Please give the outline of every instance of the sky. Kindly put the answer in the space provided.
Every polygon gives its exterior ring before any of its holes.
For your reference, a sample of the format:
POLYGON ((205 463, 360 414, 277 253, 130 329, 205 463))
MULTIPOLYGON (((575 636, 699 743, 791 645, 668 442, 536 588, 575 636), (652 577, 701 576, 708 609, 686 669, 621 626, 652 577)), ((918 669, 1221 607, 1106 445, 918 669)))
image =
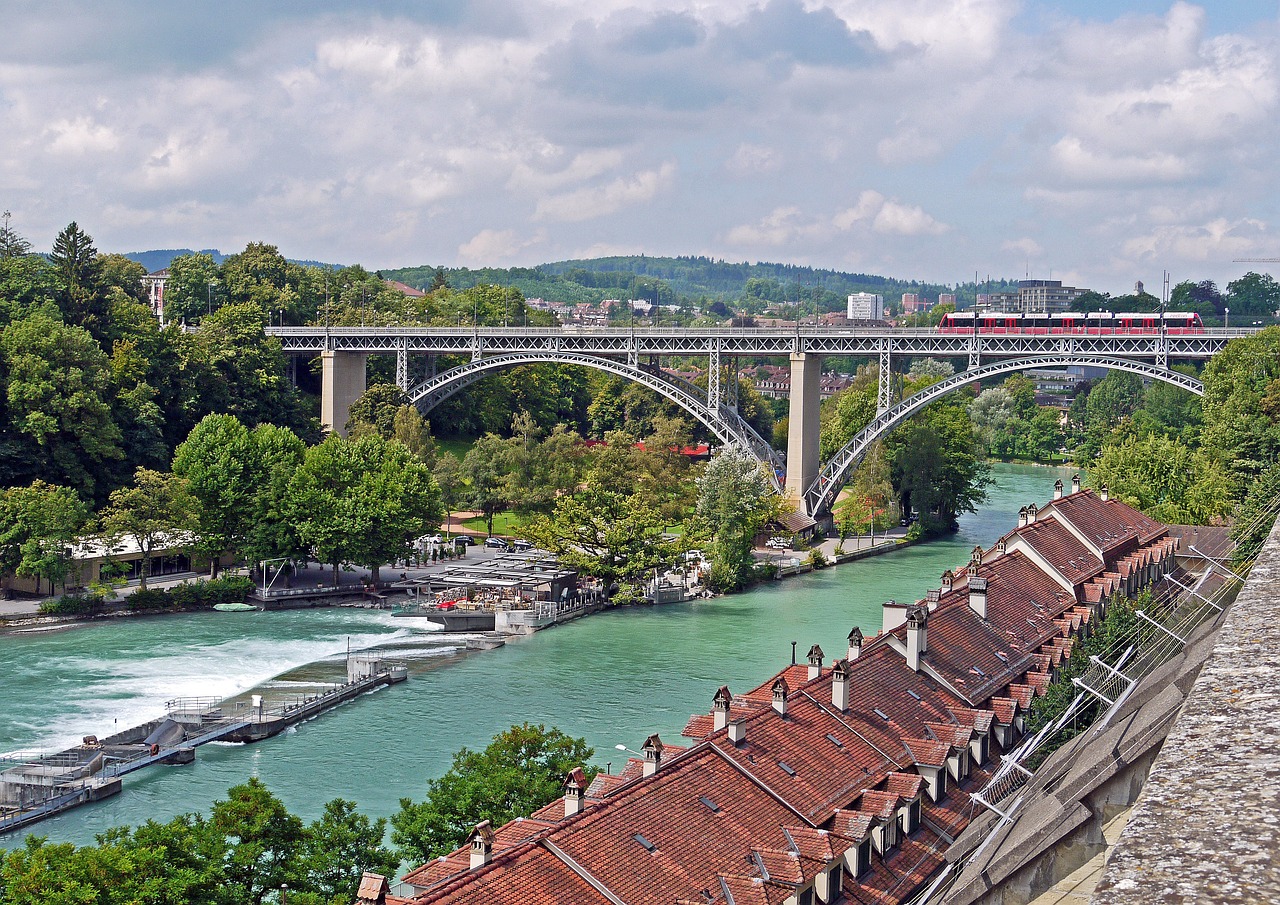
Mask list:
POLYGON ((270 242, 290 257, 382 268, 417 265, 513 266, 611 254, 704 255, 724 260, 781 262, 948 283, 999 276, 1045 278, 1119 294, 1140 280, 1157 293, 1162 277, 1228 282, 1252 268, 1233 259, 1280 256, 1280 0, 1038 2, 1034 0, 505 0, 219 0, 3 0, 0 11, 0 202, 15 229, 41 251, 73 219, 107 252, 189 247, 236 251, 252 240, 270 242))

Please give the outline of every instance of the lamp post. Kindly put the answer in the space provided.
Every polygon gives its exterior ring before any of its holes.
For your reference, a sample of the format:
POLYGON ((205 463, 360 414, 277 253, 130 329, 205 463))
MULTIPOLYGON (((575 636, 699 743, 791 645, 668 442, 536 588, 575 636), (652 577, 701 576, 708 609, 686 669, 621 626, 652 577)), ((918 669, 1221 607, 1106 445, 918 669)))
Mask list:
POLYGON ((1230 310, 1227 306, 1224 310, 1224 329, 1229 329, 1229 318, 1230 310))

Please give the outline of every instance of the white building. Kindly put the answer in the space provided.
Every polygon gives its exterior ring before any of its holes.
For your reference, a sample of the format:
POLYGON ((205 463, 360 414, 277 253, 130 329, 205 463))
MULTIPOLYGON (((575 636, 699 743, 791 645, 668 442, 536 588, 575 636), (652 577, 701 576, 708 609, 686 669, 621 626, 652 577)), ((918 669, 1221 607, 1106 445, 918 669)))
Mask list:
POLYGON ((847 316, 850 320, 859 319, 865 320, 880 319, 883 309, 883 299, 880 295, 868 293, 855 293, 848 296, 847 305, 847 316))

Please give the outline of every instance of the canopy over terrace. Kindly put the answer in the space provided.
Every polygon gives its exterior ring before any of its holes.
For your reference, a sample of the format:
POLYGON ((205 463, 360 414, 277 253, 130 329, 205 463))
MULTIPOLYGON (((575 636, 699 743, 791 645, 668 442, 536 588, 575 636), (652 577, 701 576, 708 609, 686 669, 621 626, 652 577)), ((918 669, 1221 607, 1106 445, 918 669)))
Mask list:
POLYGON ((406 578, 392 584, 393 588, 406 590, 411 595, 428 604, 439 591, 466 591, 467 600, 487 598, 486 602, 518 604, 520 600, 561 600, 576 592, 577 572, 562 568, 554 556, 544 551, 534 550, 521 553, 506 553, 484 562, 451 565, 441 570, 419 578, 406 578))

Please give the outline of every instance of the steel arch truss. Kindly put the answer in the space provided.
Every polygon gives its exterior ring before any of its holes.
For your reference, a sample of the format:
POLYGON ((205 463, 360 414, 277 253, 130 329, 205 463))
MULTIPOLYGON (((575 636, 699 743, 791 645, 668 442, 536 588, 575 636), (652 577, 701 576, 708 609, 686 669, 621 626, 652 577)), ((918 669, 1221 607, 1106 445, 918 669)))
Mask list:
POLYGON ((722 404, 714 411, 708 404, 706 394, 692 383, 641 366, 596 356, 561 352, 513 352, 477 359, 424 380, 408 390, 409 400, 425 412, 494 371, 529 364, 556 364, 589 367, 619 376, 640 384, 678 405, 710 429, 723 444, 742 447, 768 466, 769 477, 775 488, 781 490, 776 474, 782 458, 735 410, 722 404))
POLYGON ((1204 395, 1204 385, 1196 378, 1153 364, 1125 359, 1074 355, 1051 355, 1028 359, 1012 359, 989 364, 962 372, 930 386, 893 407, 880 413, 825 465, 805 493, 805 503, 808 514, 815 515, 829 511, 839 491, 865 456, 871 445, 906 420, 940 398, 964 386, 989 377, 1011 372, 1051 367, 1090 366, 1127 371, 1174 385, 1200 396, 1204 395))

